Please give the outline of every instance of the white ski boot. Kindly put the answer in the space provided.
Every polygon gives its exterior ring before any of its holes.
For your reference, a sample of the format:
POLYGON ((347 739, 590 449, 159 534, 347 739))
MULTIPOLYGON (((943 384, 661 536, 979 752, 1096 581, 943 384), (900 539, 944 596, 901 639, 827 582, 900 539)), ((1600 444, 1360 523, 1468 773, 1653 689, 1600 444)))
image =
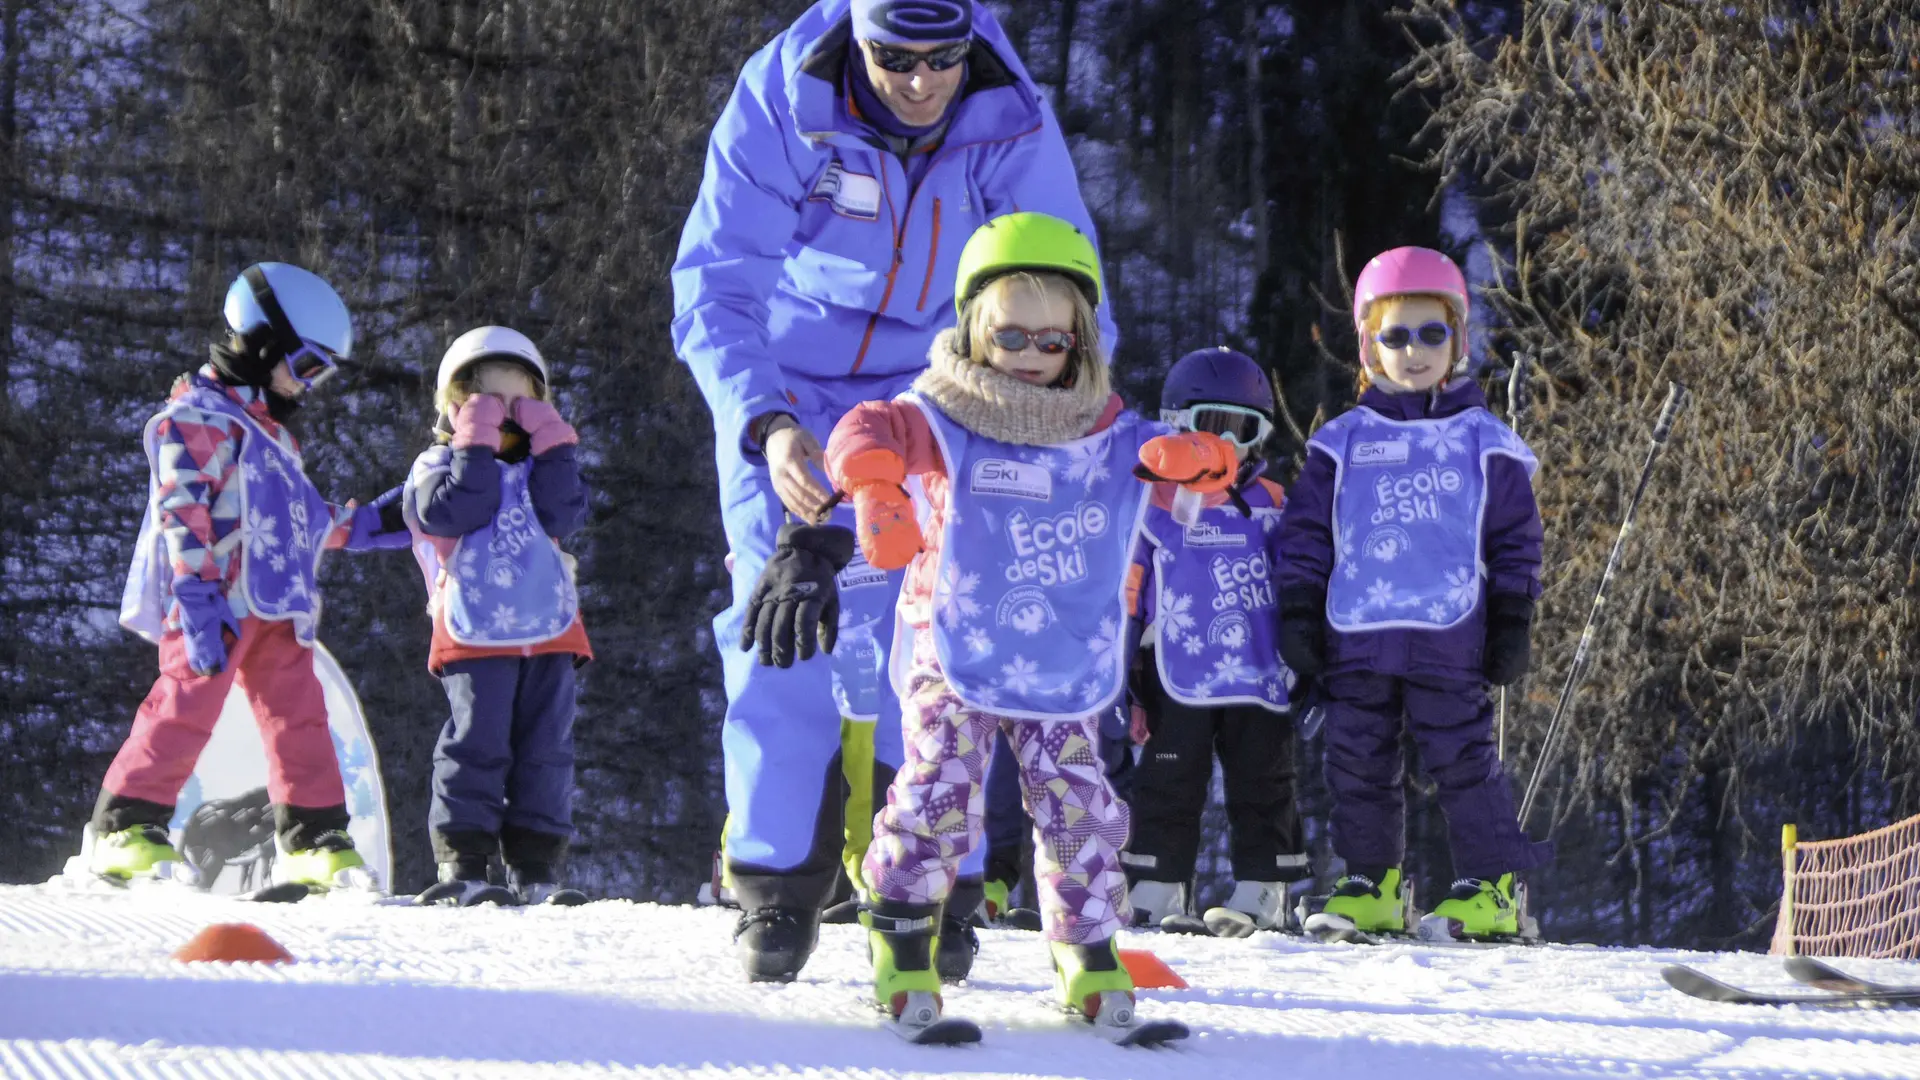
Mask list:
POLYGON ((1137 927, 1159 928, 1166 917, 1186 913, 1186 883, 1139 880, 1131 884, 1128 893, 1133 912, 1133 925, 1137 927))
POLYGON ((1224 905, 1208 909, 1202 919, 1215 936, 1230 938, 1250 937, 1258 930, 1287 930, 1287 884, 1282 882, 1237 881, 1234 891, 1224 905))

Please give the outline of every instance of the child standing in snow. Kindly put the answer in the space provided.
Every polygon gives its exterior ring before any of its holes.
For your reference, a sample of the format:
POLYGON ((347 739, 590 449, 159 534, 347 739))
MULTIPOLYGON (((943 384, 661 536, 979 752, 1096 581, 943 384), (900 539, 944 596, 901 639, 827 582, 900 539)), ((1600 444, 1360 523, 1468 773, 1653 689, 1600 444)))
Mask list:
MULTIPOLYGON (((982 225, 961 254, 956 295, 958 326, 936 337, 926 371, 900 400, 859 404, 835 427, 827 452, 829 473, 856 507, 859 544, 875 568, 908 567, 892 656, 902 702, 905 759, 876 822, 864 874, 873 900, 865 913, 876 970, 876 1004, 905 1029, 923 1028, 939 1018, 938 979, 931 960, 956 869, 980 836, 983 774, 998 738, 1010 738, 1036 831, 1035 872, 1062 1004, 1107 1031, 1132 1024, 1132 980, 1118 958, 1115 936, 1126 920, 1125 882, 1117 857, 1128 833, 1127 807, 1115 798, 1098 758, 1098 715, 1122 692, 1124 614, 1120 594, 1144 490, 1126 471, 1136 463, 1217 489, 1232 477, 1231 449, 1211 435, 1171 435, 1124 409, 1110 384, 1094 315, 1101 288, 1096 250, 1069 223, 1037 213, 1015 213, 982 225), (929 509, 924 529, 903 486, 917 476, 929 509)), ((753 598, 768 632, 810 634, 831 617, 830 569, 851 553, 843 530, 789 526, 753 598)))
POLYGON ((486 326, 464 333, 447 351, 438 371, 436 443, 415 460, 403 502, 428 590, 433 629, 429 668, 441 680, 452 710, 435 749, 429 824, 440 881, 420 896, 421 903, 580 903, 585 897, 561 886, 560 867, 570 838, 576 667, 592 658, 575 594, 572 560, 557 545, 586 521, 587 499, 576 456, 577 434, 550 402, 548 366, 529 338, 506 327, 486 326), (508 895, 488 883, 488 869, 497 852, 506 864, 508 895))
POLYGON ((251 265, 228 289, 223 307, 230 338, 212 349, 211 363, 177 380, 167 405, 148 422, 143 438, 151 470, 151 496, 122 605, 121 623, 159 645, 160 676, 137 712, 132 731, 108 770, 92 820, 86 863, 92 872, 115 879, 189 876, 167 833, 180 790, 191 774, 236 681, 251 705, 266 751, 277 848, 272 877, 318 890, 375 885, 347 832, 350 818, 312 651, 320 609, 316 576, 322 550, 397 548, 407 544, 394 490, 364 508, 331 506, 305 475, 299 444, 284 425, 308 391, 335 372, 352 347, 352 330, 346 306, 325 280, 282 262, 251 265))
POLYGON ((1362 392, 1356 407, 1316 431, 1282 517, 1281 648, 1284 659, 1301 676, 1317 679, 1326 701, 1326 775, 1333 795, 1332 844, 1347 867, 1324 911, 1362 931, 1403 931, 1402 882, 1405 818, 1400 741, 1403 725, 1412 732, 1447 817, 1457 881, 1432 914, 1470 937, 1518 933, 1514 875, 1550 859, 1550 846, 1533 843, 1522 830, 1494 744, 1487 686, 1512 684, 1529 667, 1529 632, 1539 588, 1542 528, 1530 481, 1537 462, 1525 445, 1489 412, 1479 386, 1465 375, 1469 303, 1464 276, 1450 259, 1426 248, 1397 248, 1370 261, 1355 288, 1354 323, 1360 339, 1362 392))
POLYGON ((1224 905, 1206 911, 1205 922, 1219 935, 1236 937, 1285 926, 1287 883, 1305 877, 1309 864, 1294 792, 1293 729, 1287 692, 1293 677, 1279 660, 1276 586, 1283 491, 1261 475, 1265 465, 1254 454, 1273 429, 1274 400, 1268 376, 1252 358, 1228 348, 1196 350, 1173 365, 1163 385, 1161 418, 1176 429, 1210 431, 1230 441, 1240 460, 1234 486, 1207 498, 1195 521, 1183 524, 1173 514, 1171 485, 1156 485, 1135 552, 1128 594, 1141 644, 1133 685, 1149 737, 1132 780, 1134 831, 1124 854, 1135 921, 1152 926, 1184 910, 1199 845, 1200 824, 1217 754, 1224 779, 1235 890, 1224 905))

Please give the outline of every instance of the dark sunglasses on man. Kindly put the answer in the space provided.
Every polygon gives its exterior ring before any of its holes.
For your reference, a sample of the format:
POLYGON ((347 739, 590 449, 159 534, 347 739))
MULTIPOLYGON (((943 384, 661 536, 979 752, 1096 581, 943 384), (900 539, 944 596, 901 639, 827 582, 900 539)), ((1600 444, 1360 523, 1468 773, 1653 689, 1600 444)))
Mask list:
POLYGON ((932 72, 944 72, 964 62, 972 47, 972 41, 966 40, 920 51, 869 41, 865 44, 873 61, 884 70, 898 74, 910 74, 923 60, 932 72))

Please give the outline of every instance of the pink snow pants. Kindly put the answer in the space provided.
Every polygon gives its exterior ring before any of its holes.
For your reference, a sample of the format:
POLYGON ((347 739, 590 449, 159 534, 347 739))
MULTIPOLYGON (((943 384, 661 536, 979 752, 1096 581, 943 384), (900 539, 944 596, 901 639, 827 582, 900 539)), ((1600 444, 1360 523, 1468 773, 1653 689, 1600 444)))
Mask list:
POLYGON ((291 622, 247 618, 242 620, 238 642, 231 646, 225 671, 208 677, 193 676, 188 666, 182 634, 166 634, 159 644, 160 675, 136 713, 131 733, 114 760, 102 785, 109 793, 174 806, 212 732, 231 687, 237 684, 251 705, 265 745, 271 802, 313 808, 343 805, 345 793, 328 724, 323 691, 314 671, 313 651, 298 642, 291 622))

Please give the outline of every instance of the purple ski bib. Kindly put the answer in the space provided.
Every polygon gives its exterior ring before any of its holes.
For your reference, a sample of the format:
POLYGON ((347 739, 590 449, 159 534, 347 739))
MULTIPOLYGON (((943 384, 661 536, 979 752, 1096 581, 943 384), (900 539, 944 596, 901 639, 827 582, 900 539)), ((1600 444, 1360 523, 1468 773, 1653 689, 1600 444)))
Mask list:
POLYGON ((1146 489, 1130 472, 1142 444, 1167 430, 1126 411, 1106 430, 1062 445, 1036 446, 1004 443, 969 431, 925 399, 908 394, 928 418, 947 465, 950 495, 934 598, 934 640, 948 682, 966 705, 1002 716, 1044 720, 1082 717, 1111 702, 1122 690, 1125 661, 1123 587, 1146 489))
POLYGON ((1175 700, 1198 707, 1231 704, 1256 704, 1277 712, 1287 710, 1293 675, 1280 659, 1278 648, 1277 567, 1273 565, 1269 537, 1278 529, 1280 513, 1265 485, 1251 485, 1243 493, 1253 512, 1248 518, 1230 503, 1204 509, 1194 526, 1181 526, 1167 509, 1149 504, 1141 530, 1152 546, 1157 643, 1154 659, 1163 685, 1175 700))
POLYGON ((1328 591, 1327 618, 1333 629, 1347 634, 1387 629, 1445 629, 1469 617, 1480 604, 1486 570, 1481 557, 1481 530, 1487 491, 1485 461, 1496 454, 1520 461, 1531 476, 1538 464, 1530 450, 1485 408, 1474 408, 1444 419, 1395 421, 1358 406, 1320 428, 1309 441, 1309 449, 1331 456, 1337 470, 1332 522, 1336 556, 1328 591))

